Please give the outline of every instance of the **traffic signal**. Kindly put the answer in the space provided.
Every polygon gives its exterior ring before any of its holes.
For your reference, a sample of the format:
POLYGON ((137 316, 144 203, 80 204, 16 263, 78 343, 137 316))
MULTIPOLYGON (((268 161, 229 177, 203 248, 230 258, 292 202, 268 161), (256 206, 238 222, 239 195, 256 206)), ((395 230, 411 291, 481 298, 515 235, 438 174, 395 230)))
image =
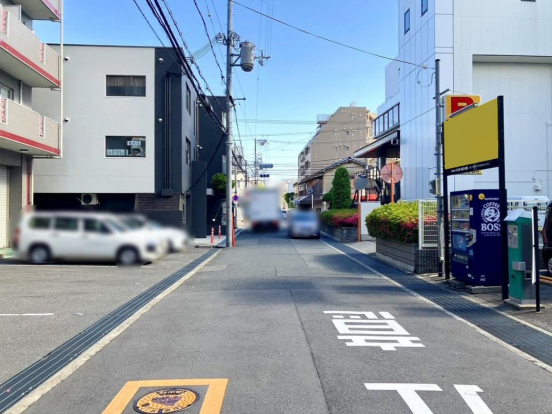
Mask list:
POLYGON ((259 174, 260 178, 268 178, 271 176, 268 174, 260 174, 260 176, 259 174))

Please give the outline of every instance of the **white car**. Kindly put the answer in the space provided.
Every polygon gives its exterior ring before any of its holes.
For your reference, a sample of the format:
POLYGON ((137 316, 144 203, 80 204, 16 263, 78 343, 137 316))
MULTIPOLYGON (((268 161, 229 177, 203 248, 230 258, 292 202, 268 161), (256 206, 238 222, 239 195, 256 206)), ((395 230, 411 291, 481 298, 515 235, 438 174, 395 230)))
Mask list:
POLYGON ((149 220, 144 216, 133 214, 135 215, 124 215, 120 217, 121 220, 128 228, 146 230, 151 232, 161 239, 162 243, 166 246, 166 252, 180 252, 184 250, 189 246, 190 240, 186 232, 177 228, 166 227, 155 221, 149 220))
POLYGON ((119 221, 117 217, 109 214, 72 212, 33 212, 23 216, 16 231, 13 244, 17 257, 32 263, 46 263, 57 260, 74 261, 115 261, 122 265, 129 265, 153 261, 163 254, 163 247, 157 239, 147 232, 128 231, 119 221))

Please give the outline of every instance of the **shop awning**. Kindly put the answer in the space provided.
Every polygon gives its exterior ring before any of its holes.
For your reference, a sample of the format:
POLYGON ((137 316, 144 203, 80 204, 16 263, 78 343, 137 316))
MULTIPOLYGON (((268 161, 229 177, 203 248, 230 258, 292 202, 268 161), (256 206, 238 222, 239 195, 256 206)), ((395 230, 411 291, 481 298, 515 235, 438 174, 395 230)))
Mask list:
POLYGON ((322 200, 323 195, 321 194, 315 194, 313 195, 309 195, 301 197, 302 198, 297 199, 298 203, 298 205, 311 205, 314 200, 314 203, 319 202, 323 201, 322 200))
POLYGON ((387 157, 386 151, 392 147, 393 147, 398 149, 396 145, 392 145, 391 142, 392 140, 400 138, 400 130, 395 130, 387 135, 383 136, 370 144, 358 150, 354 153, 354 158, 372 158, 387 157))

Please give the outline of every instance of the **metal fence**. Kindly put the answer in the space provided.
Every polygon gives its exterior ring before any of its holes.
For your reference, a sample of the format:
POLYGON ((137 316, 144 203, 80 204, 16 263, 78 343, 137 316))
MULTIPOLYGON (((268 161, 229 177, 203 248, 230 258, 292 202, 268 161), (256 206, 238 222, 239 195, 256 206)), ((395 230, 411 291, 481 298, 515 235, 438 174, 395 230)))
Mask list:
POLYGON ((419 249, 432 249, 437 248, 438 242, 437 211, 437 199, 426 199, 424 200, 417 200, 418 208, 418 221, 419 225, 418 238, 418 243, 419 249))
MULTIPOLYGON (((419 222, 418 243, 419 249, 436 249, 438 245, 437 212, 437 203, 436 199, 426 199, 424 200, 415 200, 418 205, 418 216, 419 222)), ((518 209, 522 209, 531 213, 533 205, 538 207, 539 225, 539 230, 541 230, 544 223, 548 201, 544 199, 529 199, 528 197, 519 199, 508 199, 508 211, 512 211, 518 209)), ((539 233, 539 239, 543 238, 539 233)), ((543 240, 539 240, 541 245, 543 240)))

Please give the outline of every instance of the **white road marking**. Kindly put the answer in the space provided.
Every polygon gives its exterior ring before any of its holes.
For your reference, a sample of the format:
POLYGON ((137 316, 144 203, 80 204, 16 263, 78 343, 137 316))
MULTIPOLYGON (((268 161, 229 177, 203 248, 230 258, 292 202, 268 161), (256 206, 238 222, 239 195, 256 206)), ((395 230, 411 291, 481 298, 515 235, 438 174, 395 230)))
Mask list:
POLYGON ((22 314, 0 314, 0 318, 2 316, 52 316, 56 314, 54 313, 24 313, 22 314))
POLYGON ((364 383, 365 387, 370 391, 397 391, 411 410, 413 414, 434 414, 417 393, 417 391, 443 391, 438 385, 434 384, 376 384, 364 383))
POLYGON ((420 341, 419 338, 410 336, 409 332, 402 327, 389 312, 377 312, 385 319, 379 319, 374 312, 340 311, 324 311, 325 314, 331 314, 333 323, 339 334, 338 339, 348 340, 351 342, 346 342, 346 346, 354 346, 379 347, 385 351, 395 351, 397 347, 426 347, 422 344, 414 341, 420 341))
MULTIPOLYGON (((323 241, 320 241, 341 254, 347 257, 388 282, 420 300, 440 310, 454 319, 462 322, 471 327, 479 333, 494 342, 551 373, 552 373, 552 366, 545 363, 520 350, 487 332, 472 323, 453 313, 445 309, 441 306, 405 287, 399 283, 393 280, 369 266, 350 256, 338 249, 323 241)), ((505 316, 509 317, 548 335, 552 335, 537 327, 531 324, 504 313, 505 316)), ((503 313, 494 309, 492 309, 499 313, 503 313)))
POLYGON ((492 412, 481 398, 477 393, 483 392, 478 386, 472 385, 453 385, 466 403, 470 408, 474 414, 492 414, 492 412))
POLYGON ((186 281, 196 274, 201 268, 216 258, 222 249, 216 252, 183 278, 168 288, 138 310, 128 319, 101 339, 94 345, 86 350, 68 365, 42 384, 37 388, 33 390, 24 398, 8 410, 5 414, 20 414, 56 386, 76 371, 90 359, 123 332, 160 301, 179 287, 186 281))

